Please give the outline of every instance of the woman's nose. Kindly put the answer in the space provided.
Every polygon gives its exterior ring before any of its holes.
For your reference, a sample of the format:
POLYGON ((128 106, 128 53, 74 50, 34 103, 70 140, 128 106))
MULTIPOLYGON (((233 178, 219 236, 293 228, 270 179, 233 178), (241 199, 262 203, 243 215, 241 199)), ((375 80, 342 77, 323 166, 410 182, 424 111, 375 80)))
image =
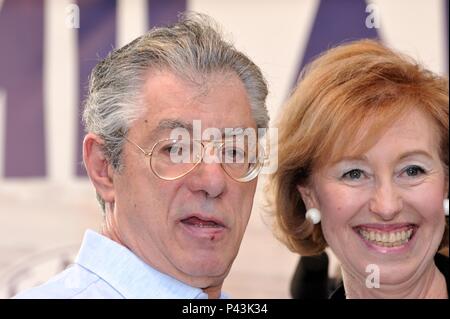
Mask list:
POLYGON ((384 220, 391 220, 402 210, 403 206, 402 198, 401 197, 396 190, 395 186, 389 181, 385 181, 376 186, 369 204, 369 208, 371 212, 379 216, 384 220))

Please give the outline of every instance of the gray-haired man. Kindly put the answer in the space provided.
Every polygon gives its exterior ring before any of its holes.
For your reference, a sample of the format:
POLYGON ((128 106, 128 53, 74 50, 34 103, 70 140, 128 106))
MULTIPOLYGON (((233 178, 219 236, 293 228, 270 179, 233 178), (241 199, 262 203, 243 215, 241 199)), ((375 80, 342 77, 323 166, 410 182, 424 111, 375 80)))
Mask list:
POLYGON ((173 136, 174 129, 181 129, 189 133, 195 133, 195 123, 201 123, 202 128, 213 128, 223 133, 228 128, 254 129, 267 127, 268 116, 265 104, 267 88, 260 70, 248 58, 222 39, 210 19, 202 15, 184 16, 175 26, 154 29, 127 45, 113 52, 92 71, 84 115, 87 134, 83 144, 84 161, 87 171, 104 211, 104 225, 101 235, 91 231, 87 231, 75 264, 45 284, 18 295, 19 298, 216 298, 223 297, 221 288, 239 248, 251 211, 256 185, 256 177, 260 168, 259 152, 247 154, 248 146, 238 147, 236 143, 224 141, 231 136, 192 139, 188 142, 173 136), (206 154, 220 160, 206 162, 206 154), (177 162, 172 155, 183 157, 177 162), (231 162, 223 160, 231 156, 231 162))

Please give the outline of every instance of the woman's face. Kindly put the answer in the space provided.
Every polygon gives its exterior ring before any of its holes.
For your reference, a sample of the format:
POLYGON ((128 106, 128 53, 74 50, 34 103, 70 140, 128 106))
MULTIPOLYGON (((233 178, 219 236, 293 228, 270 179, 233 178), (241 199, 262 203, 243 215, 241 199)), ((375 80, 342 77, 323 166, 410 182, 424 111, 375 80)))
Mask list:
POLYGON ((375 145, 359 158, 344 158, 313 173, 311 187, 298 187, 307 207, 317 207, 322 213, 321 226, 326 240, 342 264, 344 271, 355 278, 363 280, 378 266, 381 284, 396 284, 417 278, 432 262, 442 239, 445 227, 445 219, 443 211, 443 201, 447 193, 447 183, 439 153, 437 133, 433 129, 433 123, 417 109, 394 122, 391 128, 387 129, 375 145))

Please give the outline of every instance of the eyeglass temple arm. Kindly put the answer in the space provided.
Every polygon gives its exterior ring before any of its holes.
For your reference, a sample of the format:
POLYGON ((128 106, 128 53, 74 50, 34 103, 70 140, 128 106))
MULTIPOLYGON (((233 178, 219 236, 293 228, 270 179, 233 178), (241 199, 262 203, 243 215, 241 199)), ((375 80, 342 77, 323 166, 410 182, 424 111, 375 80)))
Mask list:
POLYGON ((137 144, 129 139, 127 137, 123 136, 125 140, 126 140, 130 143, 134 145, 136 147, 146 156, 150 156, 152 155, 152 151, 148 152, 146 151, 137 144))

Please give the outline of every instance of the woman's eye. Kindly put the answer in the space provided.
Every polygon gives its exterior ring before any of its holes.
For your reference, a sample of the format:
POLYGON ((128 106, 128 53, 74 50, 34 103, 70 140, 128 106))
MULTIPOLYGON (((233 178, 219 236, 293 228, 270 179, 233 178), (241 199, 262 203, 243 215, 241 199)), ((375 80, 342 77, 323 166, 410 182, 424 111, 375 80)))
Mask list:
POLYGON ((363 175, 363 171, 359 169, 353 169, 343 174, 342 178, 347 179, 353 180, 357 180, 361 178, 363 175))
POLYGON ((404 174, 405 172, 407 176, 412 177, 418 176, 424 174, 425 172, 425 170, 419 166, 415 165, 410 165, 412 166, 408 166, 405 170, 404 168, 404 174))

